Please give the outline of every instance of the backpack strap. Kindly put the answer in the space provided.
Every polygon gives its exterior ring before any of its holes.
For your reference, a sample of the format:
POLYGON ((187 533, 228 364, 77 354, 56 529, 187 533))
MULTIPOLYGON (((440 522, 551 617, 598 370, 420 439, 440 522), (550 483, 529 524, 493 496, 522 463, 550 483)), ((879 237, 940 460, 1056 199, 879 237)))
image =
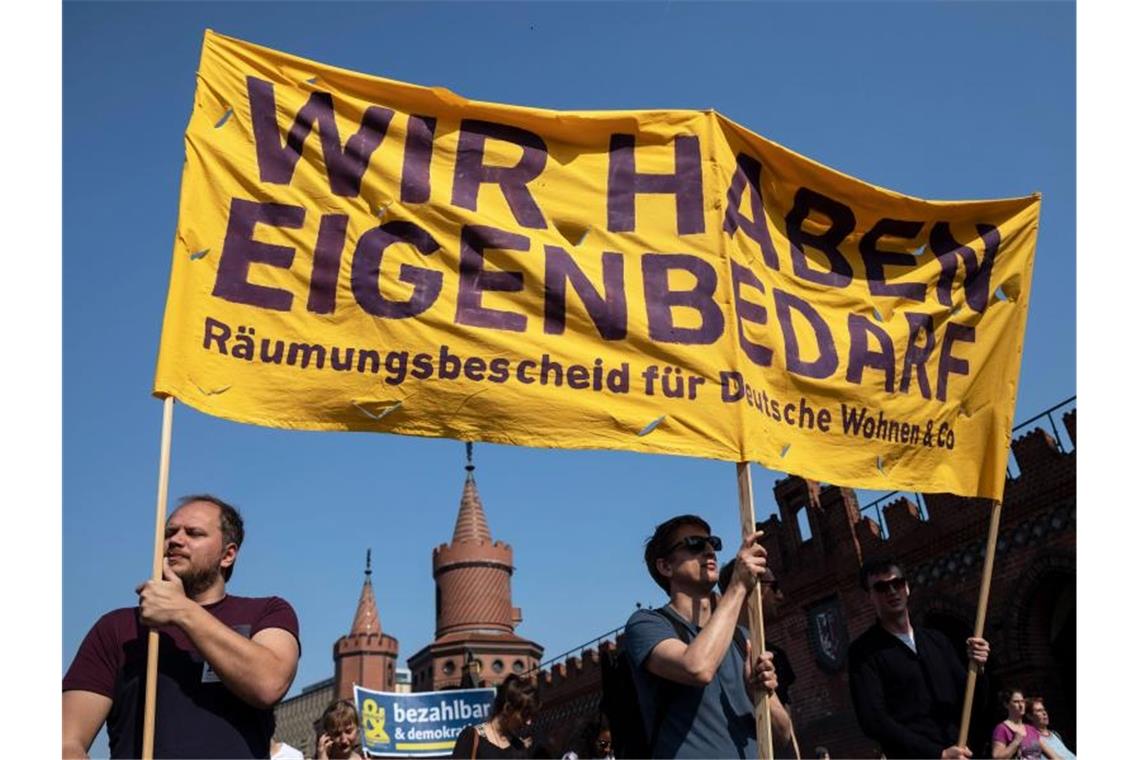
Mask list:
POLYGON ((686 624, 682 620, 678 614, 674 612, 667 606, 658 608, 651 610, 667 620, 672 626, 679 639, 687 645, 692 641, 691 634, 686 624))
MULTIPOLYGON (((675 687, 672 682, 667 679, 660 679, 667 688, 661 689, 649 738, 649 751, 652 752, 665 716, 666 708, 674 692, 675 687)), ((681 617, 666 606, 651 611, 664 618, 671 624, 678 638, 687 645, 691 643, 693 636, 681 617)), ((738 626, 734 626, 733 642, 740 654, 743 661, 747 664, 747 640, 743 630, 738 626)))
MULTIPOLYGON (((665 607, 654 610, 659 613, 671 623, 679 639, 687 644, 691 642, 690 633, 688 629, 681 621, 678 615, 665 607)), ((743 660, 747 663, 747 639, 743 631, 740 626, 734 626, 734 631, 733 640, 743 660)))

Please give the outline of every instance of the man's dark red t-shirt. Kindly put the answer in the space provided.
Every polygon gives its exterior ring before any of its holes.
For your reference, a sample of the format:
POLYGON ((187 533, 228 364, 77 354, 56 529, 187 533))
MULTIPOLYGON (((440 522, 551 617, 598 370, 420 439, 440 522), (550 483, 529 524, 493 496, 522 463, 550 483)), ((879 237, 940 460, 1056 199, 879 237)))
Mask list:
MULTIPOLYGON (((270 742, 275 728, 273 709, 258 709, 241 700, 225 686, 180 628, 173 626, 160 627, 154 751, 154 758, 268 758, 270 742)), ((107 721, 111 758, 141 756, 148 628, 140 624, 138 607, 117 609, 103 616, 87 634, 64 678, 63 689, 89 691, 109 697, 113 702, 107 721)), ((286 630, 299 640, 299 626, 296 614, 287 601, 277 597, 255 598, 227 596, 218 602, 202 606, 219 620, 248 638, 269 627, 286 630)))

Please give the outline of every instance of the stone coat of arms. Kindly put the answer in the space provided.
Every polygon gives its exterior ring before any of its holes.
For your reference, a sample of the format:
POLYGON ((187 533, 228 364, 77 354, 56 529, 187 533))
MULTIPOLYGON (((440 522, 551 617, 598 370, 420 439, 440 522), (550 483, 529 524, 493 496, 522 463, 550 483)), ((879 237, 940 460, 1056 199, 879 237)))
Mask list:
POLYGON ((828 672, 838 672, 845 667, 848 639, 844 618, 838 597, 833 596, 815 604, 807 610, 809 638, 814 655, 821 666, 828 672))

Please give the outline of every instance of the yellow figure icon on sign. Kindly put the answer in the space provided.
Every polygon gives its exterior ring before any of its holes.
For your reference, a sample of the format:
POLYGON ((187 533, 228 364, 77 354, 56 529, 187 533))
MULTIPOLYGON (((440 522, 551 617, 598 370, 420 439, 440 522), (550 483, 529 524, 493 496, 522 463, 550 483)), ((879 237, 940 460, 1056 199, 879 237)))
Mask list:
POLYGON ((386 744, 390 743, 390 739, 385 729, 386 717, 386 710, 373 699, 369 698, 363 701, 362 708, 362 717, 366 741, 369 743, 386 744))

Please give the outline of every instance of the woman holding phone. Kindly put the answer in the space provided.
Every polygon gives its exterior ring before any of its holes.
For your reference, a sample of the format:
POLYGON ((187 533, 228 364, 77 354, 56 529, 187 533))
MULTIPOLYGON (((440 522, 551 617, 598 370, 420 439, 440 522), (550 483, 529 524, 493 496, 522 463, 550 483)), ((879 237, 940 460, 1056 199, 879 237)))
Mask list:
POLYGON ((317 751, 316 756, 317 760, 362 760, 359 751, 359 717, 352 702, 342 699, 331 703, 324 712, 319 722, 319 731, 316 744, 317 751))

